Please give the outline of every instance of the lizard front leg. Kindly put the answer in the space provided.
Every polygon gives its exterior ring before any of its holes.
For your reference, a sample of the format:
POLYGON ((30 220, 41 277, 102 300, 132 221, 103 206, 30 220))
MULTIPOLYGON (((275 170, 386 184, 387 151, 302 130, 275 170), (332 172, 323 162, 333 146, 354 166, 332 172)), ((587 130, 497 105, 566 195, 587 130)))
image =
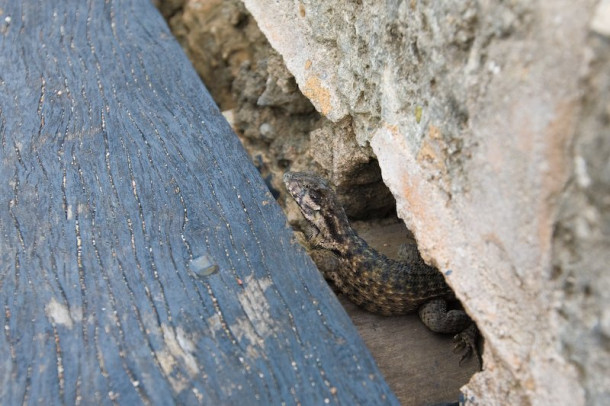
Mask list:
POLYGON ((478 332, 476 326, 467 314, 462 310, 447 310, 447 302, 443 299, 433 299, 420 306, 419 311, 419 315, 422 322, 433 332, 455 334, 454 339, 456 343, 455 349, 458 350, 464 349, 465 351, 460 361, 460 363, 474 353, 481 367, 481 362, 476 345, 476 339, 478 332))
POLYGON ((422 321, 431 331, 439 333, 459 333, 468 327, 473 322, 463 310, 451 310, 447 311, 447 302, 443 299, 434 299, 425 303, 419 307, 419 316, 422 321))

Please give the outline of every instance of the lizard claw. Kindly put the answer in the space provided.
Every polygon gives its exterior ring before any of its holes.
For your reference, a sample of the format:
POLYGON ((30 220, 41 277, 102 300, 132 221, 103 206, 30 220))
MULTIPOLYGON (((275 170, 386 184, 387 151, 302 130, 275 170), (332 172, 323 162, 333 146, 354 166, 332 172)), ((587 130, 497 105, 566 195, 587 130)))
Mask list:
POLYGON ((476 345, 476 339, 478 334, 478 330, 474 323, 467 328, 461 332, 454 336, 453 340, 455 343, 453 351, 454 353, 463 352, 462 356, 459 362, 460 367, 464 361, 469 358, 474 354, 476 356, 479 368, 480 370, 482 365, 481 359, 476 345))

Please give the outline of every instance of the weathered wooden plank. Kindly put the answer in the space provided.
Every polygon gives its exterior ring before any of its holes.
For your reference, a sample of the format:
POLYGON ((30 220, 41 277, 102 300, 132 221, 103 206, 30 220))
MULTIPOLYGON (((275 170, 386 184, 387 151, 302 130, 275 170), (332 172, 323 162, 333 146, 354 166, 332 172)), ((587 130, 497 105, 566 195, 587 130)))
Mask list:
POLYGON ((282 214, 155 9, 147 0, 102 0, 50 2, 2 0, 0 4, 0 269, 0 404, 230 404, 324 403, 363 404, 397 403, 346 315, 306 256, 295 246, 282 214))

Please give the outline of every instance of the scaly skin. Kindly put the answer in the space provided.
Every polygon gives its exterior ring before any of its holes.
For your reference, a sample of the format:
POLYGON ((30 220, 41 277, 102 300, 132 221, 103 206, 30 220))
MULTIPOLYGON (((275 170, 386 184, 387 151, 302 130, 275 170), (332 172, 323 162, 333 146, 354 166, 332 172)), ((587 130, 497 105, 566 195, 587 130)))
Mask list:
POLYGON ((351 227, 346 215, 333 190, 325 180, 311 173, 287 172, 284 176, 284 182, 288 191, 298 205, 310 228, 308 238, 311 245, 331 252, 336 255, 340 266, 329 275, 339 290, 355 303, 372 312, 384 315, 393 315, 409 313, 418 310, 423 323, 433 331, 443 333, 461 333, 455 337, 467 347, 466 358, 475 347, 476 328, 466 313, 460 310, 446 310, 446 300, 454 299, 454 293, 446 283, 442 274, 437 269, 426 264, 420 259, 403 262, 390 259, 370 247, 351 227))

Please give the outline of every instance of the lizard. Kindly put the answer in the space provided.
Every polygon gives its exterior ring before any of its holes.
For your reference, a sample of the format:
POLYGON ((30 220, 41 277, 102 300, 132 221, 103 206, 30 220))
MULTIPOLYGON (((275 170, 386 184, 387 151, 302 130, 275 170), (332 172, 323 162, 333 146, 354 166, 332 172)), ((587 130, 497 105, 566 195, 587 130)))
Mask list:
POLYGON ((348 299, 370 312, 383 315, 398 315, 417 312, 424 325, 433 332, 455 334, 456 350, 465 349, 460 363, 474 353, 481 364, 476 345, 477 327, 464 310, 448 310, 447 302, 455 299, 455 295, 438 269, 425 263, 418 254, 409 256, 406 261, 393 260, 376 251, 352 229, 347 216, 334 191, 326 180, 312 173, 306 172, 286 172, 283 177, 284 183, 289 194, 294 199, 307 222, 306 237, 312 247, 330 252, 336 257, 338 265, 334 271, 325 274, 348 299))

